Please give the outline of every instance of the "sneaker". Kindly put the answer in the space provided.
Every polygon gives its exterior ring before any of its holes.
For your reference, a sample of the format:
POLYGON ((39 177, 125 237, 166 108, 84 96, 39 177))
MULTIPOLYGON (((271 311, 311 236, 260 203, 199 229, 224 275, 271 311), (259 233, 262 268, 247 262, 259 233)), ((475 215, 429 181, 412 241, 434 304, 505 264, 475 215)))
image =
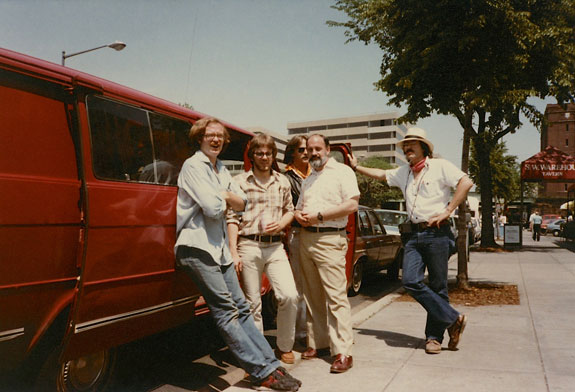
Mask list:
POLYGON ((284 367, 281 366, 277 368, 277 372, 278 370, 283 375, 288 378, 295 381, 300 387, 302 384, 302 382, 298 379, 294 378, 284 367))
POLYGON ((275 354, 276 352, 276 357, 281 361, 287 364, 294 364, 295 360, 295 357, 292 351, 284 352, 278 349, 276 349, 275 354))
POLYGON ((252 383, 252 388, 256 390, 263 391, 298 391, 300 384, 292 377, 276 369, 269 375, 263 379, 252 383))
POLYGON ((466 315, 460 314, 455 322, 451 326, 447 328, 448 333, 450 337, 450 340, 447 347, 451 350, 455 350, 459 343, 461 335, 463 332, 466 325, 467 320, 466 315))
POLYGON ((435 339, 428 339, 426 342, 425 351, 426 353, 431 354, 437 354, 441 353, 441 343, 435 339))

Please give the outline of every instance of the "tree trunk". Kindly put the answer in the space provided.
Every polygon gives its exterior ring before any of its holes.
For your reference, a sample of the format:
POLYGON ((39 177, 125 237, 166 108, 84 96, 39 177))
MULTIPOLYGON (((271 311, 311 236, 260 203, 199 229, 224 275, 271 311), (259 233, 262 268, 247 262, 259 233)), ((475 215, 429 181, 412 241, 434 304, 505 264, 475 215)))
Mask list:
MULTIPOLYGON (((458 287, 468 289, 469 287, 468 278, 468 263, 469 259, 468 244, 467 213, 467 205, 464 201, 459 207, 459 217, 457 222, 458 238, 457 244, 458 254, 458 262, 457 285, 458 287)), ((461 170, 467 173, 469 168, 469 156, 472 121, 471 113, 466 113, 462 151, 461 170)))
POLYGON ((489 136, 485 132, 474 139, 474 145, 477 150, 477 154, 479 170, 479 175, 481 198, 482 222, 481 247, 497 247, 494 237, 493 206, 493 196, 491 184, 492 182, 492 177, 490 159, 491 145, 488 140, 484 140, 489 136))

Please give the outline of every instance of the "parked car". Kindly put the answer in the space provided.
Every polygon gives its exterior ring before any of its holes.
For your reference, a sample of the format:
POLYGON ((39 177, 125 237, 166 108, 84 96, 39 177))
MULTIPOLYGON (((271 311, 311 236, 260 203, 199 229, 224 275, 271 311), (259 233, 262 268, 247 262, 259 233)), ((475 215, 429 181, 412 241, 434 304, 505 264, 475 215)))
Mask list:
POLYGON ((407 220, 407 212, 403 211, 382 209, 374 209, 376 214, 385 228, 387 233, 391 234, 395 234, 399 235, 399 229, 398 225, 403 222, 407 220))
POLYGON ((381 223, 374 210, 368 207, 360 206, 358 212, 356 213, 357 231, 354 249, 354 256, 352 273, 348 291, 351 296, 358 294, 365 274, 382 270, 387 270, 387 275, 389 279, 398 279, 399 273, 403 258, 403 250, 401 240, 399 234, 389 234, 381 223))
POLYGON ((547 224, 546 231, 548 233, 552 233, 554 237, 558 237, 561 233, 564 224, 565 224, 566 220, 564 219, 557 219, 547 224))
POLYGON ((561 218, 559 215, 553 214, 544 214, 546 215, 542 215, 541 234, 545 235, 546 233, 547 235, 547 225, 552 222, 561 218))

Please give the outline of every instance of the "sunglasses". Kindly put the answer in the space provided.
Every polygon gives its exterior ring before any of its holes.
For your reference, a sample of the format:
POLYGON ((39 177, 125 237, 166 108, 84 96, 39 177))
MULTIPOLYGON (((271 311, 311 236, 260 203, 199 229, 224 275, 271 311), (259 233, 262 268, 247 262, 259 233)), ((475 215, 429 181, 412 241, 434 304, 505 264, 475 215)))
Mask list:
POLYGON ((298 153, 302 154, 303 153, 307 150, 306 149, 305 147, 301 147, 297 149, 298 153))

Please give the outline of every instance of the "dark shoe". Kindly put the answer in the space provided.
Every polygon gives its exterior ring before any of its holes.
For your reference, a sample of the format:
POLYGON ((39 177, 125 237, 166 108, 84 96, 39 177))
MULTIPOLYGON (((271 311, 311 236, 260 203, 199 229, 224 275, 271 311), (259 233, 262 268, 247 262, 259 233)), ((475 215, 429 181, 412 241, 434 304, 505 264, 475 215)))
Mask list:
POLYGON ((301 358, 304 360, 308 360, 320 357, 329 355, 329 348, 317 349, 317 350, 313 348, 309 347, 311 348, 308 348, 302 353, 301 358))
POLYGON ((438 340, 434 339, 429 339, 426 341, 425 352, 428 354, 437 354, 441 353, 441 344, 438 340))
POLYGON ((333 373, 343 373, 352 368, 353 364, 353 360, 352 356, 346 356, 342 354, 337 354, 336 358, 332 365, 331 364, 330 372, 333 373))
POLYGON ((450 336, 450 340, 447 347, 451 350, 455 350, 459 343, 461 335, 463 332, 466 325, 467 320, 466 315, 460 314, 455 322, 451 326, 447 328, 449 336, 450 336))
POLYGON ((295 355, 294 357, 293 351, 285 352, 282 351, 276 348, 275 353, 277 358, 281 361, 287 364, 294 364, 295 360, 295 355))
POLYGON ((302 382, 298 379, 294 378, 284 367, 281 366, 276 369, 283 374, 286 377, 292 380, 298 384, 300 387, 302 384, 302 382))
POLYGON ((256 390, 265 391, 297 391, 302 383, 298 383, 299 380, 294 379, 293 377, 289 377, 278 369, 276 369, 269 375, 263 379, 252 383, 252 388, 256 390))

